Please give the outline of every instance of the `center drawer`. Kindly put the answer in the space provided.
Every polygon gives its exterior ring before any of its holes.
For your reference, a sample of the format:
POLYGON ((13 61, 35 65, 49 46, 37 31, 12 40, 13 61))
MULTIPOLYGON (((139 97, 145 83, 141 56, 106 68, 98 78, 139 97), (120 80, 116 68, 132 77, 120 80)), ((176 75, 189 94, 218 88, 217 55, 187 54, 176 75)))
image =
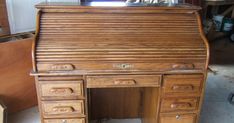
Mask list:
POLYGON ((159 75, 115 75, 111 76, 107 75, 109 76, 87 76, 87 87, 90 88, 98 88, 119 87, 160 87, 161 80, 161 76, 159 75))
POLYGON ((42 101, 42 110, 44 118, 60 118, 69 117, 67 118, 76 117, 84 117, 84 101, 82 100, 72 100, 70 101, 42 101))

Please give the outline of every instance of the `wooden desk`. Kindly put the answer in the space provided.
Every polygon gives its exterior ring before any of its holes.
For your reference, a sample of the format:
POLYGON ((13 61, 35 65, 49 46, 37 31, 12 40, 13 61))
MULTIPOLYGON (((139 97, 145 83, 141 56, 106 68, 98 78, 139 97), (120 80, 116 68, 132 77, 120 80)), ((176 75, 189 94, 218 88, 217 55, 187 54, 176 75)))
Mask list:
POLYGON ((156 6, 92 6, 87 3, 79 5, 69 4, 47 3, 43 3, 36 6, 39 10, 38 17, 37 34, 35 42, 33 45, 33 60, 34 68, 32 74, 35 76, 42 123, 88 123, 91 119, 110 118, 142 118, 143 123, 198 123, 201 106, 203 99, 208 62, 209 52, 209 47, 206 39, 202 32, 201 21, 198 14, 199 7, 180 5, 174 7, 156 6))

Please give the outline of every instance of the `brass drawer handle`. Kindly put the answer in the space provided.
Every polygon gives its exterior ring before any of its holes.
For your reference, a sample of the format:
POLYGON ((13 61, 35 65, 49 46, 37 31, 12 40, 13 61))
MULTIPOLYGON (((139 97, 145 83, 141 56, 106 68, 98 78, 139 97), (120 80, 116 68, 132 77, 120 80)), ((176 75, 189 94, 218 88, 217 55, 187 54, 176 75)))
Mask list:
POLYGON ((73 107, 71 106, 56 106, 58 107, 54 107, 53 110, 52 108, 53 112, 60 113, 70 113, 75 111, 73 107))
POLYGON ((50 70, 55 71, 70 71, 75 69, 73 65, 71 64, 55 64, 51 66, 50 69, 50 70))
POLYGON ((116 85, 135 85, 136 83, 136 81, 131 79, 128 80, 128 79, 124 80, 115 80, 114 83, 116 85))
POLYGON ((176 119, 178 120, 182 117, 180 115, 176 115, 176 119))
POLYGON ((191 108, 193 106, 189 103, 173 103, 172 105, 171 103, 171 108, 175 109, 178 108, 191 108))
POLYGON ((190 85, 174 85, 172 86, 172 90, 177 91, 187 91, 185 90, 190 91, 194 90, 194 86, 189 84, 190 85))
POLYGON ((72 94, 74 92, 72 88, 66 87, 59 87, 55 88, 51 88, 50 91, 51 93, 58 94, 64 94, 62 93, 67 94, 72 94))
POLYGON ((180 63, 176 64, 173 64, 172 67, 174 69, 194 69, 195 68, 194 64, 193 64, 180 63))

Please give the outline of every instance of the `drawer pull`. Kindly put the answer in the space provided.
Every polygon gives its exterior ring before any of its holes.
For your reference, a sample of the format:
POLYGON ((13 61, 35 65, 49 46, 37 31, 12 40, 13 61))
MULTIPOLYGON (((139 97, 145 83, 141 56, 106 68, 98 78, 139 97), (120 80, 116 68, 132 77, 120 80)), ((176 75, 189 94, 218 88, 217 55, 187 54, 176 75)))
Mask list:
POLYGON ((182 91, 180 90, 184 91, 183 90, 191 91, 195 88, 194 87, 193 85, 173 85, 172 88, 172 90, 177 91, 182 91))
POLYGON ((54 107, 52 110, 57 113, 70 113, 75 111, 73 107, 69 106, 57 106, 59 107, 54 107))
POLYGON ((183 63, 179 64, 173 64, 172 67, 174 69, 194 69, 195 68, 194 64, 188 64, 183 63))
POLYGON ((67 123, 67 120, 62 120, 62 123, 67 123))
POLYGON ((176 115, 176 119, 179 120, 181 116, 180 115, 176 115))
POLYGON ((189 103, 173 103, 172 105, 171 103, 171 108, 175 109, 178 108, 190 108, 192 105, 189 103))
POLYGON ((69 71, 74 70, 74 66, 71 64, 55 64, 51 66, 50 69, 50 70, 55 71, 69 71))
POLYGON ((52 88, 50 91, 52 93, 58 94, 65 93, 72 94, 74 92, 72 88, 66 87, 60 87, 56 88, 52 88))
POLYGON ((127 80, 115 80, 114 83, 116 85, 135 85, 136 83, 136 81, 134 80, 129 80, 125 79, 127 80))

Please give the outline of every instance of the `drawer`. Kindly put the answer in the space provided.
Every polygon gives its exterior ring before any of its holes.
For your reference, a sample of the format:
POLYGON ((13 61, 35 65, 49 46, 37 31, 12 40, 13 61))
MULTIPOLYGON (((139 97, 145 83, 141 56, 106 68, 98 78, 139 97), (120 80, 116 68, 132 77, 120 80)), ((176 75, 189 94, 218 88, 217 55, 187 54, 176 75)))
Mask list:
POLYGON ((45 118, 44 123, 85 123, 85 119, 83 118, 77 119, 79 118, 75 119, 46 119, 45 118))
POLYGON ((83 80, 78 80, 76 81, 47 81, 39 82, 39 88, 42 101, 43 100, 61 99, 83 99, 83 80))
POLYGON ((113 76, 87 76, 87 87, 89 88, 93 88, 114 87, 158 87, 160 86, 161 76, 157 75, 117 75, 113 76))
POLYGON ((160 115, 160 123, 196 123, 197 116, 195 115, 197 114, 163 114, 165 115, 160 115))
POLYGON ((200 95, 202 87, 202 84, 204 79, 203 75, 165 75, 163 81, 163 91, 165 95, 175 94, 192 95, 200 95))
POLYGON ((133 71, 164 71, 191 70, 204 70, 205 66, 205 63, 151 63, 153 62, 145 63, 127 63, 109 62, 94 62, 96 63, 90 62, 80 62, 65 64, 59 64, 47 63, 39 62, 37 65, 38 71, 72 71, 76 70, 81 71, 104 71, 102 72, 109 71, 133 71))
POLYGON ((54 118, 75 117, 84 117, 84 101, 82 100, 74 100, 70 101, 42 101, 42 107, 43 117, 46 118, 54 118))
POLYGON ((190 111, 197 110, 198 108, 199 99, 197 98, 164 98, 166 99, 162 99, 161 106, 161 112, 177 111, 190 111))

